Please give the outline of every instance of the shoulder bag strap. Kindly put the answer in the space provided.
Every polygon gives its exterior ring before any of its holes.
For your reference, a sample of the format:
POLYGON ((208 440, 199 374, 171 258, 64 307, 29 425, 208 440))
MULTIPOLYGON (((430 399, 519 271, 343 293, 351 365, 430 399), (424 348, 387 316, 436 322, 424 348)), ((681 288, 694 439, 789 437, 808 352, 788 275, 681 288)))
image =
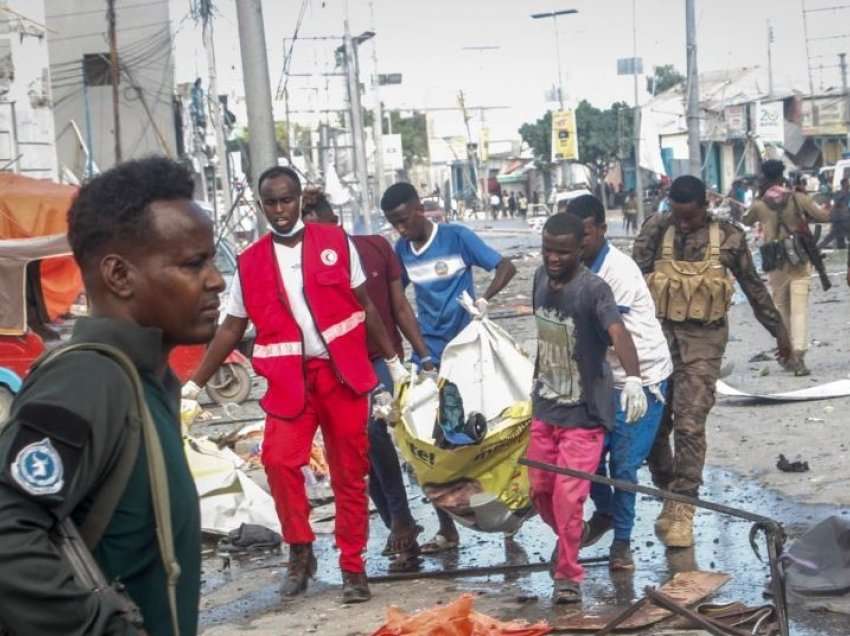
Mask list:
POLYGON ((706 251, 705 260, 710 260, 714 262, 720 262, 720 225, 716 222, 711 222, 709 225, 709 243, 708 248, 706 251))
POLYGON ((663 236, 662 245, 662 258, 666 260, 674 260, 674 245, 675 229, 672 223, 666 230, 663 236))
MULTIPOLYGON (((144 438, 147 462, 156 526, 157 541, 166 573, 168 598, 174 635, 179 636, 179 624, 177 612, 176 585, 180 575, 173 538, 169 487, 165 461, 155 424, 146 403, 143 386, 136 367, 124 353, 115 347, 99 343, 77 343, 55 349, 37 362, 39 368, 66 353, 85 350, 101 353, 118 363, 130 381, 133 392, 133 402, 131 406, 131 421, 135 415, 140 423, 144 438)), ((114 471, 122 471, 114 474, 123 478, 121 488, 113 485, 99 491, 95 502, 80 533, 88 547, 94 547, 90 540, 100 538, 126 486, 126 482, 135 460, 126 461, 127 449, 132 444, 126 443, 120 458, 123 464, 129 465, 129 469, 119 464, 114 471), (92 514, 97 511, 106 512, 105 521, 92 514)), ((134 445, 138 451, 138 429, 136 429, 134 445)), ((132 441, 132 428, 128 442, 132 441)), ((109 480, 114 476, 110 473, 109 480)))

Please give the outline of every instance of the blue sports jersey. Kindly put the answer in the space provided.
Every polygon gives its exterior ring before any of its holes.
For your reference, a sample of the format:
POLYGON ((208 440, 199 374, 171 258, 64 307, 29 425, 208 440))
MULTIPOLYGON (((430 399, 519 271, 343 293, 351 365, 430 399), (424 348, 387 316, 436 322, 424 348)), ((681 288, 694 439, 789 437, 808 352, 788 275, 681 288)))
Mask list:
POLYGON ((432 357, 438 362, 446 345, 469 323, 470 317, 457 300, 465 290, 475 299, 475 294, 472 267, 477 266, 489 271, 494 270, 502 259, 501 255, 483 242, 473 231, 462 225, 450 224, 434 224, 431 236, 422 249, 416 252, 408 239, 400 239, 396 244, 395 249, 404 267, 402 281, 405 286, 413 282, 420 328, 432 357))

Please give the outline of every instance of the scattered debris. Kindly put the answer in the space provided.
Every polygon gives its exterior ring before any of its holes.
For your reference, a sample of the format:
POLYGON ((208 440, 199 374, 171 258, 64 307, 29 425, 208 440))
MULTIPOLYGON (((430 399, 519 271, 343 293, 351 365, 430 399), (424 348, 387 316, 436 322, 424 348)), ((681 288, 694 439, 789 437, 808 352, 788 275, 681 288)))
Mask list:
POLYGON ((462 634, 470 636, 542 636, 551 632, 551 627, 544 622, 529 624, 523 621, 504 622, 472 610, 474 598, 471 594, 464 594, 456 601, 412 614, 408 614, 396 607, 387 608, 387 622, 371 636, 424 636, 432 634, 462 634))
POLYGON ((780 453, 776 466, 781 472, 797 473, 808 472, 810 469, 808 462, 804 461, 790 461, 782 454, 780 453))
MULTIPOLYGON (((617 629, 634 629, 645 628, 669 617, 673 612, 652 603, 644 603, 628 616, 624 618, 622 612, 608 610, 600 614, 586 611, 564 616, 553 622, 553 629, 560 631, 596 631, 604 629, 613 623, 617 629), (619 618, 623 619, 618 623, 614 622, 619 618)), ((692 605, 713 594, 733 578, 725 573, 701 571, 679 572, 673 578, 662 585, 660 589, 666 596, 684 605, 692 605)))
POLYGON ((764 362, 769 362, 774 360, 774 356, 772 351, 764 351, 755 355, 749 359, 749 363, 764 362))
POLYGON ((242 523, 240 527, 228 533, 227 537, 221 540, 217 547, 217 551, 230 553, 243 552, 251 552, 278 548, 282 540, 281 535, 266 527, 254 524, 242 523))

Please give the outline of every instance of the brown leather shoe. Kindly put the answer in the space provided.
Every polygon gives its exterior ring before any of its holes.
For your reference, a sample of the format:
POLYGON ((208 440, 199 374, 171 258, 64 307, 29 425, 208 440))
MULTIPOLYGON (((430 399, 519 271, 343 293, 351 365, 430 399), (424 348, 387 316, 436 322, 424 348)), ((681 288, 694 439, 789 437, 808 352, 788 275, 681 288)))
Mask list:
POLYGON ((312 544, 291 544, 289 562, 285 579, 281 587, 281 594, 285 597, 294 597, 306 591, 309 579, 315 576, 317 569, 317 562, 312 549, 312 544))
POLYGON ((365 573, 358 573, 343 571, 342 574, 343 581, 342 602, 346 604, 359 603, 365 602, 371 600, 371 593, 368 584, 367 578, 365 573))

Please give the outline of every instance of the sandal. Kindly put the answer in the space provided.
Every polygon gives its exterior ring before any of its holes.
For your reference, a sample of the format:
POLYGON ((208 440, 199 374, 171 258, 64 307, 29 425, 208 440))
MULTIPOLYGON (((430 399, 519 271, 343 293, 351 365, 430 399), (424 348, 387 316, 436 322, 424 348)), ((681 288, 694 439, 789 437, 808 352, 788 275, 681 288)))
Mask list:
POLYGON ((459 539, 451 540, 447 539, 445 536, 438 532, 430 541, 420 546, 420 553, 425 554, 434 554, 451 550, 457 549, 459 545, 459 539))
POLYGON ((414 526, 401 534, 396 535, 391 532, 387 538, 386 544, 382 552, 382 556, 393 556, 412 551, 414 547, 418 548, 417 543, 418 535, 424 530, 422 526, 418 525, 414 526))
POLYGON ((554 588, 553 600, 555 604, 572 604, 581 603, 582 599, 581 588, 578 582, 567 580, 556 580, 554 588))

